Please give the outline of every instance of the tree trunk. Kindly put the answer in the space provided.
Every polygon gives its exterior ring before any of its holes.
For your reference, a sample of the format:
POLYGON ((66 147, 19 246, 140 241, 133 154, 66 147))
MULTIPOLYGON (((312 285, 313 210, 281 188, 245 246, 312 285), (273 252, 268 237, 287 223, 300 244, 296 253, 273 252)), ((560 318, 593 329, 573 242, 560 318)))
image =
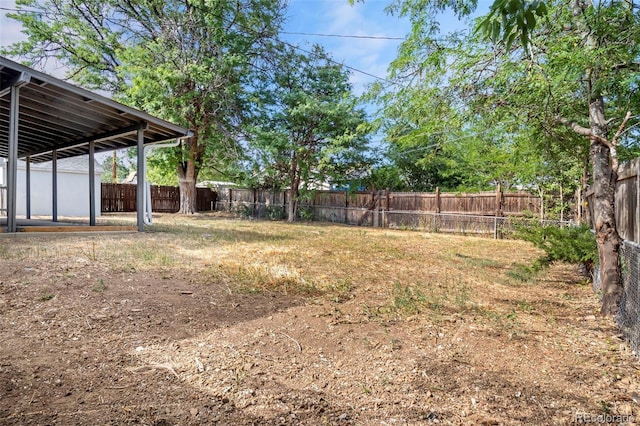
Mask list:
POLYGON ((193 160, 189 160, 178 165, 178 173, 180 197, 179 213, 184 214, 193 214, 197 212, 196 197, 196 187, 197 171, 193 160))
MULTIPOLYGON (((590 154, 593 167, 593 216, 598 250, 602 293, 602 302, 601 313, 605 315, 613 315, 617 313, 623 290, 619 257, 621 239, 617 231, 615 213, 615 190, 617 178, 617 171, 611 165, 611 156, 610 149, 601 142, 591 137, 590 154)), ((607 124, 604 118, 604 101, 600 96, 590 104, 590 123, 592 135, 598 137, 606 138, 607 124)))
POLYGON ((289 200, 287 216, 287 222, 294 222, 296 219, 297 212, 298 194, 300 182, 300 174, 297 161, 297 157, 294 151, 291 158, 291 165, 289 173, 290 177, 290 183, 289 200))
POLYGON ((588 203, 587 190, 587 186, 589 171, 589 160, 586 160, 584 166, 579 189, 581 194, 581 202, 579 206, 579 210, 580 224, 589 224, 593 223, 591 219, 591 211, 590 207, 588 203))

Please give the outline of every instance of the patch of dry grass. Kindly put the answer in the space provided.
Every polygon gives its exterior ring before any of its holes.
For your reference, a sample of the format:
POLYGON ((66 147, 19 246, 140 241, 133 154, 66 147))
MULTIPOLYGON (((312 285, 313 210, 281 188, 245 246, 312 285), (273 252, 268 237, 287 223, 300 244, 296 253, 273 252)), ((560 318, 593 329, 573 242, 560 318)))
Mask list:
POLYGON ((612 377, 625 378, 622 398, 637 390, 636 369, 618 361, 628 359, 611 321, 594 316, 598 301, 587 289, 576 284, 574 272, 564 265, 523 281, 522 269, 541 254, 526 242, 441 234, 308 223, 293 224, 235 219, 212 215, 161 215, 144 234, 56 235, 0 238, 0 260, 7 259, 13 268, 40 268, 40 274, 34 278, 24 272, 12 288, 31 286, 47 267, 52 272, 38 282, 37 303, 48 308, 64 300, 55 293, 68 282, 86 282, 86 292, 77 299, 108 298, 124 283, 118 305, 128 315, 138 314, 121 303, 137 292, 152 292, 149 299, 169 297, 175 283, 196 282, 181 298, 188 326, 203 289, 217 288, 204 312, 220 311, 221 317, 190 337, 178 340, 150 337, 141 350, 133 349, 133 374, 170 367, 168 376, 259 418, 277 419, 281 416, 308 415, 308 423, 292 419, 292 424, 322 424, 326 407, 317 405, 323 400, 336 407, 334 420, 353 418, 353 424, 371 424, 398 418, 398 424, 421 424, 428 418, 443 419, 443 424, 537 424, 541 409, 569 424, 575 412, 598 412, 602 400, 620 412, 628 409, 610 391, 612 377), (278 295, 288 295, 293 303, 283 308, 271 307, 278 295), (137 282, 137 277, 158 277, 159 270, 162 283, 150 282, 137 282), (269 307, 256 316, 256 302, 269 307), (231 313, 237 319, 225 323, 231 313))
MULTIPOLYGON (((366 295, 365 311, 367 315, 376 314, 384 317, 431 313, 436 316, 460 310, 493 311, 501 309, 496 300, 505 300, 522 285, 529 285, 508 274, 514 265, 526 264, 539 253, 525 242, 418 232, 353 227, 313 223, 288 224, 280 222, 242 220, 202 214, 191 217, 176 215, 160 215, 144 234, 63 235, 0 239, 0 258, 20 259, 28 265, 29 259, 91 262, 113 271, 168 270, 201 282, 224 283, 231 292, 273 292, 314 297, 326 296, 328 300, 345 301, 356 295, 366 295)), ((121 224, 132 218, 110 216, 103 219, 111 223, 121 224)))

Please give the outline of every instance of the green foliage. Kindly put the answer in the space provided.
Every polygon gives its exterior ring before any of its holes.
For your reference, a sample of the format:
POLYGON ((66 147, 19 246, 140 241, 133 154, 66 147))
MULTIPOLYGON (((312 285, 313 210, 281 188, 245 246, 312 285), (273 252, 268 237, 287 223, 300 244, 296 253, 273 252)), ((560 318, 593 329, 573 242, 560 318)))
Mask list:
POLYGON ((531 242, 538 248, 544 251, 545 255, 538 259, 534 264, 534 269, 539 269, 547 266, 554 262, 559 261, 583 265, 590 274, 598 260, 598 254, 595 237, 589 226, 585 225, 579 226, 571 226, 562 228, 552 225, 544 225, 536 221, 526 221, 516 227, 515 237, 531 242))
MULTIPOLYGON (((21 22, 28 41, 10 46, 4 53, 20 56, 37 65, 53 58, 65 65, 75 81, 87 87, 110 91, 116 100, 190 128, 194 133, 194 137, 163 153, 160 160, 151 164, 151 168, 166 168, 155 176, 159 182, 167 183, 167 174, 178 174, 181 186, 194 186, 202 167, 226 171, 236 170, 245 159, 241 142, 244 138, 243 125, 249 109, 248 98, 262 76, 258 62, 270 57, 272 45, 283 18, 284 3, 280 0, 205 1, 201 0, 133 0, 124 2, 120 0, 19 0, 16 5, 20 12, 9 15, 21 22)), ((189 213, 195 208, 195 199, 181 206, 189 213)))
POLYGON ((253 94, 254 114, 249 147, 253 153, 250 167, 253 172, 250 178, 253 187, 292 188, 296 202, 308 192, 327 182, 337 185, 346 184, 352 179, 360 178, 368 166, 366 155, 368 126, 365 115, 352 94, 348 73, 340 66, 335 64, 322 48, 315 46, 312 51, 302 54, 295 49, 283 46, 279 55, 272 59, 274 64, 269 80, 263 81, 263 86, 253 94))
POLYGON ((524 282, 531 282, 535 278, 537 274, 541 269, 541 264, 535 261, 533 265, 526 265, 518 263, 513 265, 507 270, 505 274, 509 277, 517 281, 524 282))
POLYGON ((314 211, 312 207, 304 207, 299 209, 298 209, 297 213, 299 218, 305 221, 312 221, 314 218, 314 211))
POLYGON ((395 309, 411 314, 420 313, 427 302, 427 297, 418 289, 407 285, 403 285, 396 283, 393 288, 393 304, 395 309))
MULTIPOLYGON (((579 182, 588 152, 588 142, 566 132, 553 129, 554 118, 544 113, 550 98, 546 80, 518 55, 503 61, 493 44, 485 42, 479 33, 471 36, 472 24, 468 30, 450 34, 441 34, 438 18, 443 10, 452 10, 458 18, 466 18, 476 7, 473 1, 396 0, 388 11, 411 20, 412 30, 392 65, 391 74, 397 85, 375 84, 367 95, 381 106, 376 123, 378 130, 384 133, 387 145, 386 159, 389 167, 397 168, 395 183, 401 182, 405 188, 421 191, 433 191, 436 187, 449 191, 467 191, 492 190, 498 183, 504 188, 523 188, 541 193, 556 192, 560 185, 566 193, 572 193, 579 182)), ((565 93, 572 88, 565 84, 565 93)))
POLYGON ((362 185, 367 189, 374 190, 389 189, 393 191, 409 191, 410 189, 399 167, 395 165, 382 165, 373 168, 365 178, 361 180, 362 185))
POLYGON ((522 47, 527 48, 531 40, 531 34, 535 29, 539 19, 547 16, 548 10, 545 1, 505 0, 495 0, 491 6, 489 14, 482 18, 478 23, 477 31, 481 31, 485 36, 495 41, 502 40, 505 44, 507 50, 509 51, 518 37, 522 47))
POLYGON ((148 181, 156 185, 173 186, 178 186, 178 177, 176 173, 176 170, 178 166, 177 155, 173 148, 163 148, 161 149, 152 149, 147 155, 147 168, 146 173, 148 181))
POLYGON ((100 293, 104 292, 107 288, 105 281, 103 278, 100 278, 96 284, 92 287, 92 291, 96 292, 100 292, 100 293))
POLYGON ((271 220, 277 220, 275 221, 281 220, 285 218, 285 213, 283 208, 284 207, 271 205, 266 207, 266 217, 271 220))
POLYGON ((124 160, 115 153, 114 153, 104 159, 103 164, 103 171, 101 177, 101 181, 107 183, 114 183, 113 174, 113 160, 115 155, 116 163, 116 177, 115 182, 121 182, 128 176, 129 172, 129 168, 125 164, 124 160))

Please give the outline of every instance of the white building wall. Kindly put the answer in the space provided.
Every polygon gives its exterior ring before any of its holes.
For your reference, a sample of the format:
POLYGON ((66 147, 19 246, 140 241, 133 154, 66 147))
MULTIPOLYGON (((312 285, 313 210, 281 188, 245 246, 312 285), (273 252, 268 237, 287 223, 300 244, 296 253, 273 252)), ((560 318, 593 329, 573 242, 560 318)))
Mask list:
MULTIPOLYGON (((83 217, 89 217, 89 172, 82 170, 68 170, 63 167, 65 160, 58 160, 57 184, 58 188, 57 197, 58 216, 83 217)), ((31 180, 31 216, 52 216, 52 178, 51 163, 41 164, 31 164, 30 172, 31 180)), ((26 215, 26 164, 19 160, 17 178, 17 215, 22 216, 26 215)), ((101 204, 101 172, 101 168, 97 166, 94 178, 96 217, 100 216, 101 204)))

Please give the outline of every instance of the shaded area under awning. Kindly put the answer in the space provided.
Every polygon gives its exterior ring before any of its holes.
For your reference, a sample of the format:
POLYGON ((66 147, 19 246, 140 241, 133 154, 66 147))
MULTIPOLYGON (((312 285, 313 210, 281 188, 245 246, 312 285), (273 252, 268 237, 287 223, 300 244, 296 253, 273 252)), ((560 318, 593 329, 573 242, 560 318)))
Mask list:
MULTIPOLYGON (((92 163, 94 153, 132 147, 138 147, 138 172, 144 178, 143 146, 165 141, 191 137, 192 133, 186 128, 179 126, 55 78, 0 56, 0 157, 8 158, 7 191, 7 232, 16 232, 15 204, 16 196, 16 162, 20 157, 30 162, 56 161, 63 158, 89 154, 92 163)), ((142 231, 142 193, 144 181, 138 183, 138 210, 139 216, 138 229, 142 231)), ((53 177, 53 221, 56 222, 55 167, 53 177)), ((93 203, 91 193, 88 202, 93 203)), ((91 225, 96 225, 93 217, 91 225)))

